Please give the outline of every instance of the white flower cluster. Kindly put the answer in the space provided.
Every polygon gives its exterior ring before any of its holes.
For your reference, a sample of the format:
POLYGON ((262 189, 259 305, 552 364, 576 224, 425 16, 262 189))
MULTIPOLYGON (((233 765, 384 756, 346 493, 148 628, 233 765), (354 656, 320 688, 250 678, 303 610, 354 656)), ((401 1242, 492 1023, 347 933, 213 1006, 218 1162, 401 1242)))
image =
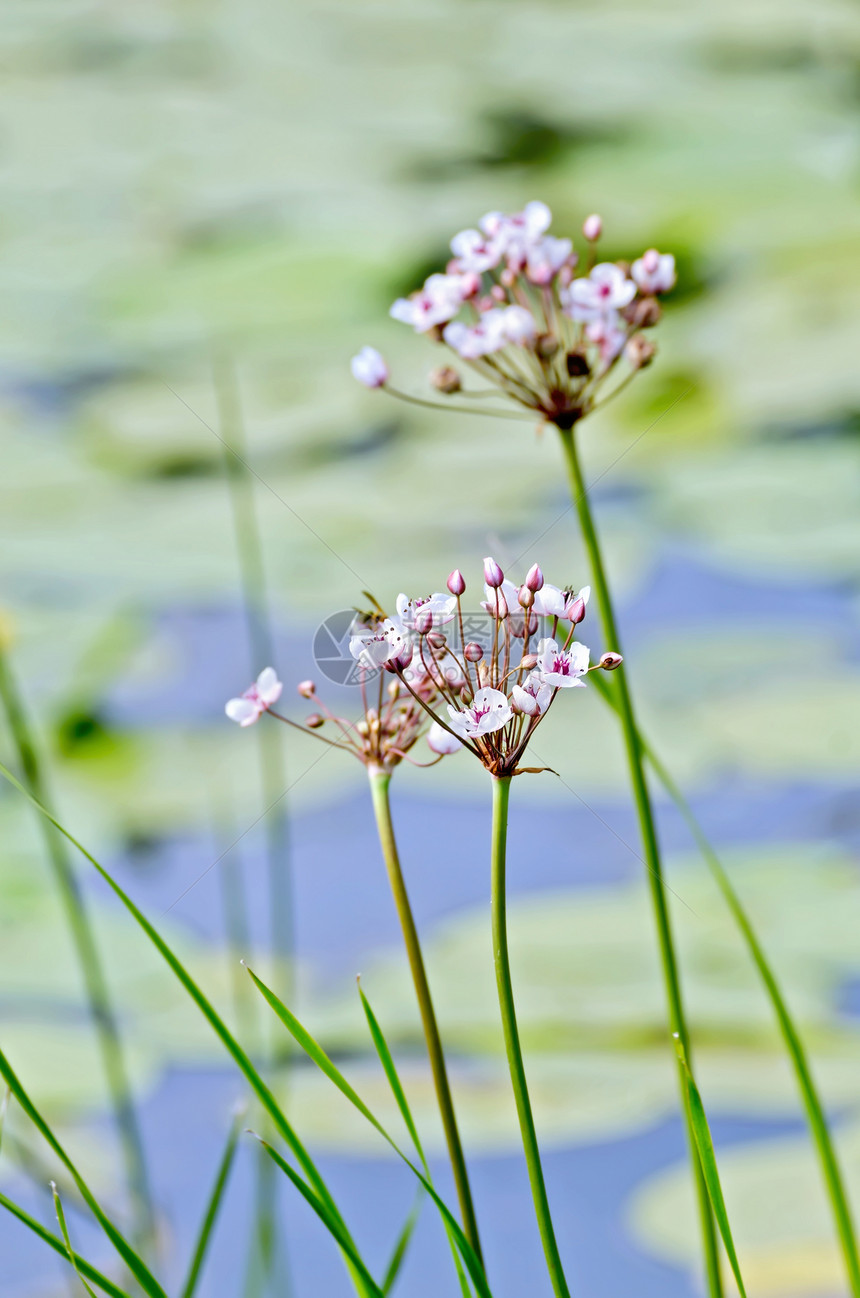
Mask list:
MULTIPOLYGON (((458 569, 448 577, 448 592, 417 599, 399 595, 394 616, 378 620, 373 626, 357 626, 350 640, 350 653, 371 673, 383 669, 396 675, 435 718, 427 739, 434 752, 445 755, 465 746, 496 774, 514 773, 533 731, 550 708, 560 689, 582 686, 591 667, 588 647, 574 640, 576 627, 584 618, 590 592, 587 587, 577 593, 545 582, 539 566, 532 566, 521 588, 508 580, 492 557, 484 560, 484 608, 492 630, 490 653, 475 642, 464 643, 461 598, 467 586, 458 569), (551 634, 542 636, 530 651, 530 639, 538 632, 540 618, 550 621, 551 634)), ((621 663, 618 654, 605 655, 595 666, 610 670, 621 663)))
MULTIPOLYGON (((591 215, 582 226, 588 253, 581 259, 570 239, 550 235, 551 211, 542 201, 532 201, 520 212, 509 215, 492 211, 479 221, 478 228, 461 231, 451 241, 452 258, 443 272, 431 274, 418 291, 393 303, 390 314, 419 333, 437 338, 514 400, 565 428, 593 409, 596 389, 624 352, 632 370, 651 362, 655 348, 641 333, 659 320, 657 297, 675 286, 675 257, 650 249, 632 263, 596 262, 595 249, 602 232, 602 219, 591 215)), ((387 364, 375 348, 366 347, 352 360, 353 375, 368 388, 385 387, 389 378, 387 364)))

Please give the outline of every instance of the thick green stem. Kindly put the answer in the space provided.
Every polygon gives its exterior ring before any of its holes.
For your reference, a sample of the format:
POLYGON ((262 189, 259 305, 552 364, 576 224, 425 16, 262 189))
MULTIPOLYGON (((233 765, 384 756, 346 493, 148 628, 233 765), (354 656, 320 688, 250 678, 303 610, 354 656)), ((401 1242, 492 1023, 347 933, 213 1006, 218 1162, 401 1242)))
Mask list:
POLYGON ((482 1254, 465 1159, 459 1135, 440 1034, 433 1006, 419 939, 402 872, 392 823, 389 796, 390 772, 377 767, 368 767, 373 805, 381 847, 403 935, 419 1007, 432 1074, 459 1202, 464 1231, 479 1260, 482 1254))
MULTIPOLYGON (((119 1137, 127 1182, 135 1214, 135 1240, 141 1246, 154 1243, 156 1234, 155 1217, 142 1139, 135 1109, 117 1022, 86 906, 63 841, 43 817, 38 817, 44 833, 46 853, 65 915, 80 968, 102 1058, 107 1087, 119 1137)), ((38 753, 20 695, 3 651, 0 645, 0 694, 24 779, 31 794, 45 807, 50 807, 50 800, 38 753)))
MULTIPOLYGON (((619 719, 622 728, 632 790, 638 818, 649 887, 655 918, 671 1031, 677 1033, 687 1057, 691 1054, 657 834, 631 697, 626 678, 626 670, 623 666, 615 675, 619 719)), ((622 652, 612 601, 587 490, 580 466, 574 430, 560 430, 559 434, 565 457, 573 503, 577 510, 594 582, 606 649, 622 652)), ((689 1149, 697 1197, 710 1298, 721 1298, 723 1290, 719 1264, 718 1240, 706 1185, 699 1161, 689 1110, 687 1088, 679 1066, 679 1085, 686 1122, 689 1149)))
POLYGON ((537 1220, 548 1270, 556 1298, 570 1298, 552 1222, 528 1090, 517 1025, 508 951, 506 915, 506 844, 510 777, 493 778, 493 806, 491 868, 491 901, 493 945, 498 995, 506 1050, 525 1156, 537 1220))

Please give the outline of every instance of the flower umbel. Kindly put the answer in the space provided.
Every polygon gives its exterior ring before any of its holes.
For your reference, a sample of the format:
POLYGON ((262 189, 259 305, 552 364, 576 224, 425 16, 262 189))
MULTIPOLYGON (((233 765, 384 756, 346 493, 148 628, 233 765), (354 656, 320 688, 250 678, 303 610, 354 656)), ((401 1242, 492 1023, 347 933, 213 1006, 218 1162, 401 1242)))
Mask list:
MULTIPOLYGON (((243 727, 251 725, 267 712, 280 721, 357 757, 367 767, 390 771, 405 759, 417 765, 433 764, 462 745, 444 728, 434 726, 428 708, 437 697, 437 685, 422 663, 420 653, 412 664, 415 648, 437 627, 453 618, 458 600, 448 593, 410 599, 405 593, 397 598, 395 615, 357 613, 350 638, 350 651, 358 663, 363 712, 356 721, 338 716, 320 699, 314 681, 305 679, 297 687, 298 694, 316 705, 303 725, 272 710, 284 688, 272 668, 266 668, 247 692, 227 703, 226 714, 243 727), (434 756, 430 763, 416 763, 408 753, 425 733, 434 756)), ((449 664, 445 681, 462 686, 463 679, 449 664)))
MULTIPOLYGON (((507 579, 494 559, 485 559, 482 608, 487 613, 490 649, 466 639, 461 599, 467 585, 459 569, 450 575, 447 588, 458 593, 450 598, 438 594, 422 601, 398 601, 398 609, 418 608, 410 630, 401 619, 380 619, 378 631, 369 627, 365 635, 385 644, 384 670, 394 674, 412 702, 432 723, 428 737, 431 749, 441 755, 462 747, 474 754, 492 774, 501 777, 519 774, 527 745, 561 689, 584 685, 588 671, 618 667, 621 656, 612 653, 590 666, 588 648, 574 639, 577 625, 584 618, 588 589, 578 593, 548 584, 537 566, 530 571, 525 585, 518 587, 507 579), (529 644, 539 625, 535 606, 541 597, 541 614, 549 621, 552 635, 540 639, 533 651, 529 644), (434 609, 422 618, 421 609, 434 609)), ((368 642, 359 635, 353 638, 352 652, 361 662, 368 642)))
MULTIPOLYGON (((533 200, 519 214, 488 213, 475 228, 462 231, 451 239, 452 258, 442 272, 431 275, 420 290, 393 303, 391 316, 446 346, 499 394, 565 430, 610 398, 653 358, 655 346, 643 333, 659 322, 661 310, 657 297, 673 289, 676 277, 674 256, 650 249, 632 263, 596 261, 596 248, 602 233, 601 217, 590 215, 583 224, 584 258, 581 262, 570 238, 557 238, 548 233, 552 213, 544 203, 533 200), (618 378, 602 400, 597 399, 610 377, 618 378)), ((445 374, 445 382, 432 381, 442 394, 487 395, 467 391, 457 371, 446 365, 433 374, 445 374)), ((385 386, 392 395, 417 401, 387 384, 376 369, 353 363, 353 373, 367 386, 385 386)))

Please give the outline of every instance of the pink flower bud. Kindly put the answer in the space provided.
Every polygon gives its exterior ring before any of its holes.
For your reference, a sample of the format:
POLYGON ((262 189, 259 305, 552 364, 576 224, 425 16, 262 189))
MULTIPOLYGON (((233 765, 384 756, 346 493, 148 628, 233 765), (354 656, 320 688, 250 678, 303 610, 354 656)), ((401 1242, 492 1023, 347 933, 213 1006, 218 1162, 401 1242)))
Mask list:
POLYGON ((544 584, 544 577, 542 571, 536 563, 529 570, 526 576, 525 584, 531 592, 535 593, 541 590, 544 584))
POLYGON ((311 698, 315 693, 315 683, 310 679, 300 682, 296 689, 299 695, 305 698, 311 698))
POLYGON ((433 615, 431 611, 427 610, 419 610, 415 616, 414 623, 416 631, 421 635, 425 635, 432 629, 433 623, 433 615))
POLYGON ((565 619, 575 625, 579 623, 584 619, 586 610, 586 604, 581 596, 576 596, 570 600, 565 609, 564 614, 565 619))
POLYGON ((444 648, 447 642, 445 635, 441 632, 431 630, 427 635, 427 640, 431 647, 437 650, 444 648))
POLYGON ((459 569, 456 569, 451 572, 447 581, 447 587, 452 595, 459 597, 464 593, 466 588, 466 583, 459 569))
POLYGON ((655 249, 649 249, 643 254, 642 259, 643 269, 649 274, 654 274, 659 269, 660 263, 660 253, 655 249))
POLYGON ((484 574, 485 583, 492 588, 500 588, 504 580, 504 574, 502 570, 495 560, 491 557, 486 557, 483 562, 484 574))
POLYGON ((490 295, 494 300, 496 302, 502 303, 507 301, 507 295, 501 285, 494 285, 490 291, 490 295))
POLYGON ((526 584, 520 587, 518 594, 518 602, 521 607, 525 609, 531 608, 534 602, 534 593, 526 584))
POLYGON ((464 651, 464 656, 467 661, 473 663, 479 662, 483 657, 483 648, 476 642, 471 642, 466 644, 464 651))
POLYGON ((610 671, 617 669, 623 661, 622 655, 614 652, 608 652, 603 654, 597 666, 603 670, 610 671))
POLYGON ((506 598, 501 589, 499 588, 492 606, 491 611, 494 616, 499 619, 503 619, 508 618, 509 610, 506 598))
POLYGON ((313 729, 319 728, 325 724, 325 718, 318 713, 314 713, 307 717, 306 722, 307 727, 313 729))
POLYGON ((591 242, 598 240, 602 233, 602 218, 597 214, 593 214, 587 217, 583 225, 583 233, 586 239, 591 242))
POLYGON ((384 386, 390 376, 385 360, 377 350, 369 346, 365 346, 351 361, 351 370, 354 378, 368 388, 372 389, 384 386))
POLYGON ((532 652, 523 657, 520 663, 520 667, 524 670, 532 670, 538 664, 538 656, 532 652))

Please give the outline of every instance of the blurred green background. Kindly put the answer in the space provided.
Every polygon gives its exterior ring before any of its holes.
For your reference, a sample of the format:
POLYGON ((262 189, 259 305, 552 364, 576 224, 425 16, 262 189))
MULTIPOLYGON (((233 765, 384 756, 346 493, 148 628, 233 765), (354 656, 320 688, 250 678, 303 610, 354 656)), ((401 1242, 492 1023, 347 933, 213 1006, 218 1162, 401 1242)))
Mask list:
MULTIPOLYGON (((215 380, 236 377, 264 560, 275 660, 294 716, 292 683, 311 672, 316 627, 372 590, 379 600, 439 588, 456 565, 476 589, 482 555, 580 585, 588 580, 555 444, 522 425, 407 409, 353 383, 348 358, 367 342, 386 353, 401 388, 423 393, 435 349, 386 317, 389 303, 445 259, 448 238, 489 210, 545 199, 558 234, 575 234, 589 211, 603 213, 607 256, 633 256, 649 245, 676 252, 681 277, 660 329, 658 362, 581 435, 623 623, 628 664, 648 731, 723 851, 804 1027, 854 1190, 860 1195, 860 803, 855 792, 860 748, 860 327, 860 13, 853 3, 691 3, 335 2, 7 3, 0 131, 0 420, 0 563, 3 636, 39 732, 63 819, 121 878, 251 1036, 253 1010, 234 1007, 236 896, 248 909, 247 949, 264 965, 271 920, 265 827, 281 834, 280 880, 291 897, 302 1015, 385 1109, 352 987, 357 970, 401 1053, 433 1146, 435 1126, 413 1006, 358 767, 300 737, 266 750, 225 721, 222 704, 265 665, 248 645, 232 514, 215 380)), ((695 1242, 653 944, 620 746, 592 693, 556 711, 539 757, 562 774, 516 782, 513 951, 538 1119, 574 1287, 591 1298, 629 1292, 686 1298, 696 1292, 695 1242)), ((749 1290, 761 1295, 837 1295, 843 1288, 819 1181, 766 1004, 719 900, 676 819, 664 808, 663 830, 702 1080, 749 1290)), ((490 983, 484 774, 460 757, 431 772, 400 771, 393 790, 405 864, 425 933, 499 1298, 543 1291, 490 983)), ((30 810, 8 791, 0 793, 0 1026, 4 1051, 108 1196, 122 1200, 98 1070, 75 966, 30 810)), ((179 1270, 238 1087, 208 1036, 121 914, 87 881, 142 1105, 154 1179, 171 1240, 164 1266, 179 1270)), ((296 1125, 325 1156, 382 1258, 412 1189, 326 1087, 301 1071, 291 1084, 296 1125)), ((279 1204, 293 1292, 347 1293, 347 1280, 296 1204, 279 1204)), ((14 1298, 65 1292, 59 1266, 10 1221, 0 1221, 0 1290, 14 1298)), ((205 1292, 240 1294, 252 1189, 251 1154, 232 1192, 233 1223, 205 1292)), ((32 1134, 13 1121, 0 1181, 50 1216, 32 1134)), ((401 1290, 417 1298, 453 1291, 440 1241, 428 1222, 401 1290)), ((353 710, 354 695, 331 684, 330 701, 353 710)))

